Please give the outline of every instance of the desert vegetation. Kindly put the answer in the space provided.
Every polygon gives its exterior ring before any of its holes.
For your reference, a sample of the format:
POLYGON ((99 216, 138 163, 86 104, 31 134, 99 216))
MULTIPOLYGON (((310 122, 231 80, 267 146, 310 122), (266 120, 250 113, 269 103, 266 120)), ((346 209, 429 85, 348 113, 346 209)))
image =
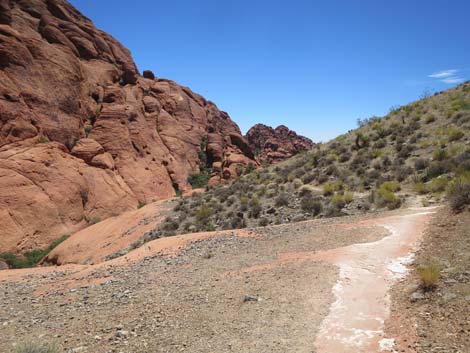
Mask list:
POLYGON ((56 345, 52 344, 44 343, 45 344, 34 342, 29 342, 27 343, 21 344, 16 347, 14 351, 16 353, 58 353, 61 351, 60 350, 56 345))
MULTIPOLYGON (((387 116, 358 120, 358 129, 348 132, 325 144, 319 144, 311 151, 302 153, 277 165, 249 171, 236 180, 215 187, 206 186, 206 192, 182 198, 160 228, 151 237, 159 237, 179 233, 271 225, 314 218, 338 216, 376 209, 394 209, 400 207, 408 195, 417 195, 423 198, 424 205, 438 202, 447 197, 453 209, 461 210, 469 204, 470 149, 468 145, 470 126, 470 83, 467 82, 451 90, 426 96, 418 101, 402 107, 394 107, 387 116)), ((189 181, 195 188, 206 185, 206 176, 201 169, 201 174, 191 176, 189 181)), ((201 153, 201 162, 204 166, 204 157, 201 153)), ((205 147, 202 140, 201 151, 205 147)))
POLYGON ((423 264, 418 266, 417 271, 420 281, 421 288, 425 291, 430 291, 435 288, 440 277, 441 268, 440 268, 439 264, 434 261, 428 261, 423 264))
POLYGON ((43 249, 37 249, 31 250, 26 252, 20 256, 14 253, 10 252, 6 252, 0 253, 0 260, 4 261, 12 268, 23 268, 34 267, 38 265, 41 260, 57 246, 68 238, 68 235, 63 235, 63 236, 51 243, 47 248, 43 249))

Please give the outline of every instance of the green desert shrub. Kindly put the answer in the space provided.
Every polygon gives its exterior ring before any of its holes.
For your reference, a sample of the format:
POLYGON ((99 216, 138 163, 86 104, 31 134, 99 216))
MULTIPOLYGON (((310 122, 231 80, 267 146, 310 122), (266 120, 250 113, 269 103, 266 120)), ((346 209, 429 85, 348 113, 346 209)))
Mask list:
POLYGON ((325 196, 329 196, 333 194, 335 190, 334 184, 330 183, 325 183, 323 186, 323 195, 325 196))
POLYGON ((300 205, 302 210, 307 213, 310 213, 315 216, 322 212, 322 204, 319 200, 315 199, 308 195, 305 195, 301 200, 300 205))
POLYGON ((451 128, 448 132, 448 138, 451 142, 460 140, 465 134, 460 130, 455 128, 451 128))
POLYGON ((255 204, 257 205, 252 205, 249 210, 248 216, 251 218, 258 218, 260 215, 262 210, 262 206, 259 204, 255 204))
POLYGON ((417 193, 418 194, 426 194, 428 191, 425 184, 423 182, 419 181, 413 184, 413 191, 417 193))
POLYGON ((394 178, 400 182, 404 181, 412 172, 413 171, 412 168, 406 165, 402 165, 397 167, 394 173, 394 178))
POLYGON ((63 235, 50 244, 46 249, 36 249, 25 252, 21 257, 15 254, 10 252, 0 253, 0 259, 4 260, 11 268, 24 268, 33 267, 37 266, 42 259, 61 243, 66 240, 70 236, 66 235, 63 235))
POLYGON ((303 184, 302 180, 298 178, 295 178, 292 182, 293 185, 295 189, 296 189, 300 188, 303 184))
POLYGON ((269 220, 266 218, 260 218, 258 222, 258 224, 260 227, 264 227, 268 225, 269 224, 269 220))
POLYGON ((57 345, 48 343, 30 342, 22 344, 21 344, 17 346, 14 350, 14 353, 59 353, 60 351, 59 347, 57 345))
POLYGON ((439 176, 449 172, 452 170, 453 165, 447 160, 443 161, 433 161, 426 170, 425 175, 425 179, 428 180, 439 176))
POLYGON ((195 174, 189 175, 188 180, 188 181, 194 189, 195 188, 201 188, 207 185, 209 179, 209 175, 205 173, 198 173, 200 174, 195 174))
POLYGON ((446 192, 452 209, 456 211, 460 211, 465 207, 470 205, 470 173, 467 172, 463 175, 457 177, 448 184, 446 192))
POLYGON ((343 189, 343 185, 342 181, 337 181, 339 182, 329 183, 325 183, 323 186, 323 194, 324 196, 328 196, 332 195, 335 191, 338 191, 343 189))
POLYGON ((439 265, 434 262, 429 262, 418 266, 417 270, 423 290, 428 291, 433 290, 436 286, 439 279, 441 270, 439 265))
POLYGON ((310 185, 303 185, 299 188, 298 192, 299 196, 303 197, 306 196, 310 196, 316 193, 314 192, 316 191, 314 187, 310 185))
POLYGON ((335 194, 331 199, 330 203, 337 209, 342 209, 346 204, 345 200, 343 195, 337 194, 335 194))
POLYGON ((162 225, 162 229, 165 231, 170 232, 177 230, 179 227, 179 223, 174 219, 170 217, 167 217, 163 223, 162 225))
POLYGON ((212 216, 214 212, 212 208, 208 205, 207 204, 203 204, 196 210, 195 214, 196 220, 201 223, 204 222, 208 221, 208 219, 212 216))
POLYGON ((281 193, 275 200, 275 205, 279 207, 280 206, 287 206, 289 203, 288 194, 284 193, 281 193))
POLYGON ((428 189, 432 192, 441 192, 445 190, 449 180, 445 177, 444 176, 440 176, 433 179, 429 182, 428 189))
POLYGON ((354 199, 354 193, 349 191, 348 191, 346 192, 345 192, 343 196, 346 203, 347 204, 351 203, 354 199))
POLYGON ((386 182, 385 182, 380 185, 380 188, 391 192, 396 192, 400 190, 401 188, 400 183, 399 183, 395 181, 388 181, 386 182))
POLYGON ((436 121, 436 116, 434 114, 430 114, 426 116, 425 119, 425 123, 428 124, 432 123, 432 122, 436 121))
POLYGON ((414 163, 415 167, 416 170, 419 171, 423 170, 427 168, 429 164, 429 161, 427 159, 421 158, 417 158, 414 163))
POLYGON ((229 206, 233 205, 237 200, 236 196, 232 195, 230 196, 226 199, 225 203, 229 206))
POLYGON ((374 200, 379 206, 384 207, 388 207, 389 209, 393 209, 398 208, 401 204, 400 200, 393 192, 399 190, 399 184, 395 182, 385 182, 378 188, 374 196, 374 200))
POLYGON ((436 149, 433 153, 433 159, 437 161, 442 161, 448 157, 448 153, 446 149, 442 148, 438 148, 440 149, 436 149))

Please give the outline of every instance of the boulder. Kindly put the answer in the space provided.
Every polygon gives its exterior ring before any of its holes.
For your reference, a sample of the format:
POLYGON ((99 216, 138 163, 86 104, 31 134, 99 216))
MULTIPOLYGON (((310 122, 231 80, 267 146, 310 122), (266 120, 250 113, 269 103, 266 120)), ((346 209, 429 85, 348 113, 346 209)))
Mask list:
POLYGON ((80 139, 72 149, 71 153, 76 157, 82 159, 89 164, 95 156, 104 152, 103 146, 102 146, 96 141, 92 139, 88 138, 83 138, 85 139, 80 139))
POLYGON ((154 73, 150 70, 144 70, 143 73, 143 77, 149 79, 154 80, 155 78, 155 77, 154 73))
POLYGON ((114 162, 113 158, 111 154, 107 152, 105 152, 105 153, 97 155, 92 159, 90 164, 93 166, 100 168, 107 169, 114 169, 114 162))

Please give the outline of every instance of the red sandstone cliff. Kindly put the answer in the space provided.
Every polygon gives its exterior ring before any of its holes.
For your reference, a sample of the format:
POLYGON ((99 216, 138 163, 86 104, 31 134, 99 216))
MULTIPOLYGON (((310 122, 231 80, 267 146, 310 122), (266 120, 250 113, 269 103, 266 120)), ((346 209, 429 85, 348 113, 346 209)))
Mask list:
POLYGON ((0 0, 0 251, 12 251, 45 246, 62 234, 73 232, 91 222, 111 216, 136 207, 138 203, 175 196, 176 191, 190 188, 187 182, 188 175, 199 171, 201 142, 205 141, 208 166, 214 181, 221 177, 233 177, 240 166, 256 163, 251 149, 235 123, 211 102, 170 80, 155 78, 151 72, 144 72, 144 77, 140 76, 128 50, 109 35, 97 29, 90 21, 64 0, 0 0))

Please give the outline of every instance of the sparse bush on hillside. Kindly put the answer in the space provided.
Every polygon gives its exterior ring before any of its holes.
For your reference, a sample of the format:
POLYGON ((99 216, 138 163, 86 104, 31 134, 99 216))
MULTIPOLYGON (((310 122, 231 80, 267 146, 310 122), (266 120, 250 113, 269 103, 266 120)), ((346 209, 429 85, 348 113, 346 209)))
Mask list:
POLYGON ((456 178, 450 182, 447 188, 447 196, 450 202, 451 208, 456 211, 461 211, 465 207, 470 206, 470 174, 467 173, 463 175, 456 178))
POLYGON ((394 193, 400 189, 399 183, 395 182, 384 182, 375 192, 372 197, 374 202, 381 207, 387 207, 390 209, 395 209, 400 207, 401 201, 394 193))
POLYGON ((344 196, 344 199, 346 203, 347 204, 351 203, 354 199, 354 193, 352 192, 346 191, 348 192, 345 192, 343 196, 344 196))
POLYGON ((436 161, 432 162, 426 170, 425 175, 425 179, 428 180, 439 176, 449 172, 452 170, 452 165, 449 161, 445 160, 447 161, 436 161))
POLYGON ((300 197, 309 196, 314 195, 316 191, 314 187, 310 185, 303 185, 299 188, 298 193, 300 197))
POLYGON ((421 194, 426 194, 428 191, 425 184, 423 182, 419 181, 413 185, 413 191, 417 193, 418 194, 423 195, 421 194))
POLYGON ((330 202, 335 208, 339 210, 343 208, 346 204, 345 200, 343 195, 338 194, 334 194, 330 202))
POLYGON ((432 123, 436 121, 436 118, 434 114, 430 114, 425 117, 425 123, 428 124, 432 123))
POLYGON ((417 171, 419 171, 423 170, 428 167, 429 163, 430 162, 426 159, 422 158, 417 158, 419 159, 416 159, 414 164, 417 171))
POLYGON ((396 192, 400 190, 401 188, 400 184, 398 182, 394 181, 389 181, 382 183, 380 187, 381 188, 388 191, 392 192, 396 192))
POLYGON ((331 183, 327 183, 323 185, 323 194, 324 196, 328 196, 332 195, 335 191, 338 191, 343 189, 343 185, 342 181, 336 181, 338 182, 331 183))
POLYGON ((260 218, 259 223, 258 221, 258 225, 261 227, 264 227, 268 225, 269 225, 269 220, 265 218, 260 218))
POLYGON ((404 165, 403 166, 397 167, 397 168, 394 174, 396 180, 397 180, 400 182, 404 181, 412 172, 412 171, 411 167, 404 165))
POLYGON ((300 188, 303 184, 302 180, 298 178, 295 178, 292 182, 293 185, 295 189, 296 189, 300 188))
POLYGON ((465 135, 462 131, 455 128, 451 128, 447 133, 448 133, 448 138, 451 142, 460 140, 465 135))
POLYGON ((440 149, 435 150, 433 154, 433 159, 437 161, 442 161, 448 157, 448 153, 446 149, 442 148, 438 148, 440 149))
POLYGON ((445 190, 449 180, 445 177, 444 176, 440 176, 431 180, 429 183, 428 188, 431 192, 441 192, 445 190))
POLYGON ((322 204, 319 200, 314 198, 309 195, 304 195, 306 196, 302 197, 300 205, 301 205, 301 209, 305 212, 312 214, 314 216, 318 215, 322 210, 322 204))
POLYGON ((167 217, 163 223, 162 225, 162 229, 167 232, 172 232, 177 230, 179 226, 179 224, 176 220, 171 217, 167 217))
POLYGON ((285 193, 281 193, 275 200, 275 205, 279 207, 282 206, 288 206, 289 202, 289 199, 287 194, 285 193))
POLYGON ((212 208, 208 205, 203 203, 195 213, 196 220, 201 223, 206 222, 207 222, 214 212, 212 208))

